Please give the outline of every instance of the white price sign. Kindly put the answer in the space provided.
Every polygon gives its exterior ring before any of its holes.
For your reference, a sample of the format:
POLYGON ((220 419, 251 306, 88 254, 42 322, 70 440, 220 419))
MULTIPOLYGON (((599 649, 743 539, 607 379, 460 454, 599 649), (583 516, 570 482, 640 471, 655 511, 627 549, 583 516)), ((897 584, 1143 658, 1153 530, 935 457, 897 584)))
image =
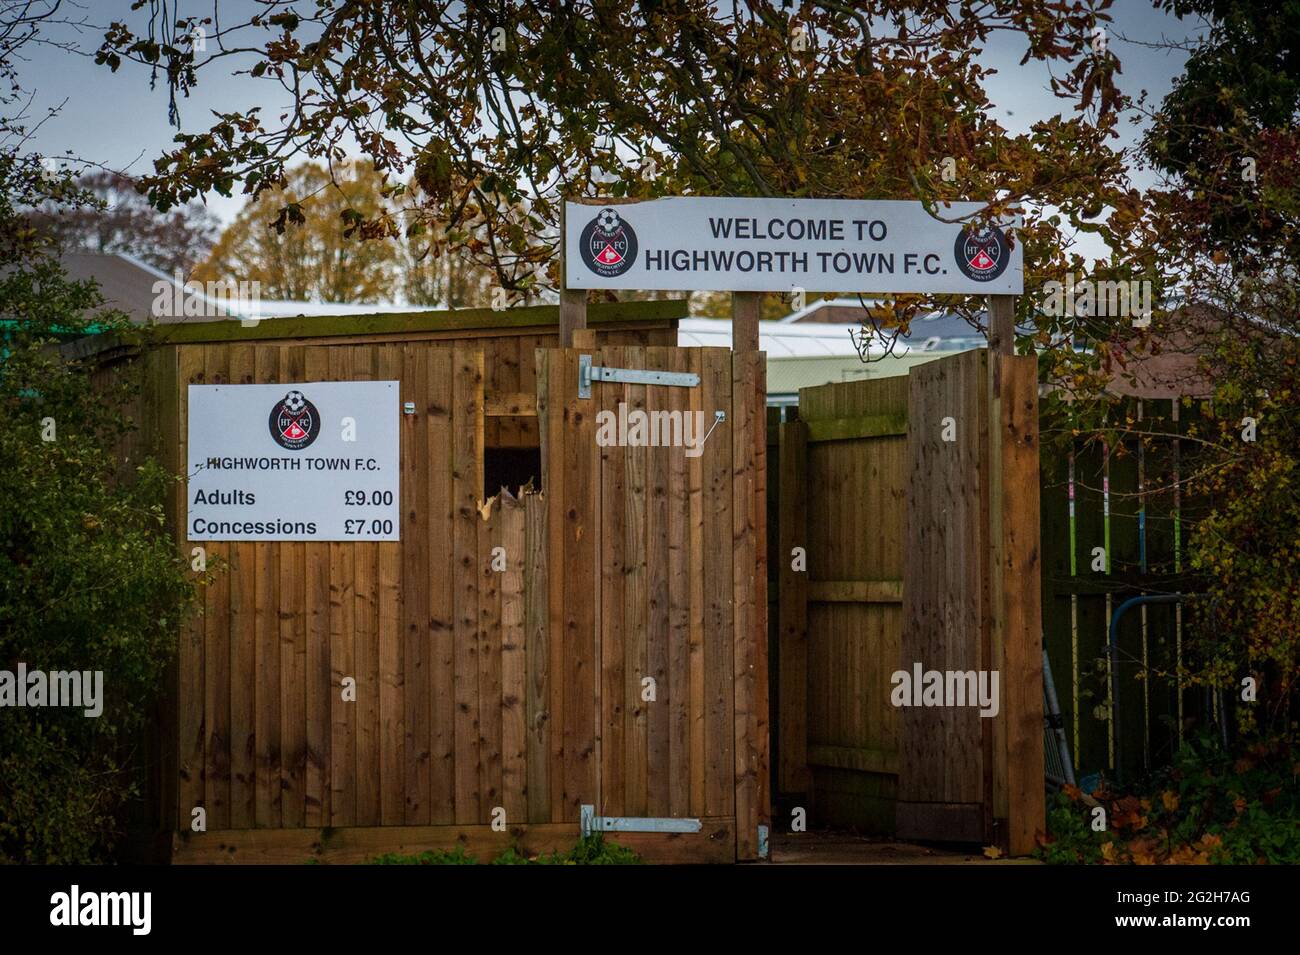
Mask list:
POLYGON ((565 203, 565 284, 570 289, 596 288, 670 290, 860 292, 1007 295, 1023 293, 1023 248, 1009 239, 1018 219, 999 227, 979 228, 964 224, 985 208, 978 202, 962 202, 938 207, 936 219, 917 201, 672 197, 641 202, 605 206, 565 203))
POLYGON ((195 541, 399 541, 400 486, 399 382, 368 381, 232 385, 189 385, 188 393, 187 539, 195 541))

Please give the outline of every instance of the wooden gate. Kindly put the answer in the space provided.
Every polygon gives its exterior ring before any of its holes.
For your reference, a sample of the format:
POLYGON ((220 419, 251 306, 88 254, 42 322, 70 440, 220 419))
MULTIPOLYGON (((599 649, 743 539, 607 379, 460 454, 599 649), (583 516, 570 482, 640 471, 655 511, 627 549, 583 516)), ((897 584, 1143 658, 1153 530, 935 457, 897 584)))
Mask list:
POLYGON ((759 826, 768 824, 764 504, 763 357, 735 355, 724 349, 608 347, 601 349, 538 350, 538 408, 550 534, 551 633, 561 638, 562 697, 551 704, 557 734, 563 739, 566 811, 592 804, 598 816, 649 819, 698 818, 709 850, 691 849, 690 858, 751 859, 760 856, 759 826), (600 367, 693 373, 700 379, 696 387, 600 381, 591 384, 589 398, 579 395, 581 355, 600 367), (686 435, 702 440, 699 423, 712 432, 696 450, 681 446, 686 435))
POLYGON ((935 360, 913 369, 908 377, 827 385, 800 392, 800 419, 786 422, 781 431, 780 786, 790 800, 810 797, 819 821, 890 831, 906 838, 1000 844, 1017 855, 1028 852, 1043 821, 1042 705, 1038 517, 1037 372, 1035 360, 977 350, 935 360), (998 715, 985 719, 971 705, 893 705, 893 673, 914 674, 918 665, 928 673, 999 673, 998 715), (806 541, 807 573, 793 571, 784 555, 806 541))

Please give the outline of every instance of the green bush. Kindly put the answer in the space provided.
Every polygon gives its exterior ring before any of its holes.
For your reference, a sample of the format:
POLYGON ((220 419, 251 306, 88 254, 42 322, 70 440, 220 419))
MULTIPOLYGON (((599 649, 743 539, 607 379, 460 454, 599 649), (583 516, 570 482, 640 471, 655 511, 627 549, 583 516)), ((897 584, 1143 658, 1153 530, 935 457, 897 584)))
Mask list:
POLYGON ((452 850, 432 850, 413 855, 405 855, 397 853, 386 853, 371 860, 368 864, 379 865, 476 865, 478 861, 476 857, 466 853, 463 846, 458 846, 452 850))
POLYGON ((1093 808, 1080 791, 1069 786, 1049 805, 1047 834, 1039 839, 1039 857, 1050 863, 1161 864, 1300 864, 1300 765, 1293 742, 1284 740, 1254 744, 1235 757, 1221 751, 1207 738, 1181 748, 1172 766, 1158 772, 1141 788, 1123 795, 1103 791, 1095 794, 1097 803, 1106 810, 1106 830, 1092 831, 1093 808))
MULTIPOLYGON (((92 386, 91 369, 60 354, 57 343, 92 328, 90 313, 101 301, 93 288, 66 280, 56 264, 35 258, 14 264, 0 279, 0 412, 6 424, 0 430, 0 670, 103 671, 102 712, 87 718, 81 708, 5 708, 0 716, 0 862, 79 863, 109 860, 122 835, 127 803, 140 792, 138 750, 142 728, 191 605, 196 580, 164 524, 163 504, 176 479, 148 460, 128 475, 118 474, 117 442, 131 427, 120 411, 134 384, 127 376, 107 392, 92 386)), ((125 331, 121 315, 94 315, 93 327, 125 331)))

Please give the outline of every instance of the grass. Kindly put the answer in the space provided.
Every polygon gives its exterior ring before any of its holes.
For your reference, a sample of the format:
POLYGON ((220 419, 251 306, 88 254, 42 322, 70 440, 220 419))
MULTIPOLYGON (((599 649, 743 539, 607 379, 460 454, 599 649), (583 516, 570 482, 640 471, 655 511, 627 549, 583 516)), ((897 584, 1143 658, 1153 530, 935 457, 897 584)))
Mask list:
MULTIPOLYGON (((606 843, 599 833, 581 839, 567 852, 555 852, 529 857, 520 852, 518 846, 512 845, 489 862, 493 865, 637 865, 643 862, 633 850, 613 843, 606 843)), ((386 853, 370 860, 368 864, 381 865, 476 865, 481 860, 465 851, 462 845, 452 850, 430 850, 415 854, 386 853)))

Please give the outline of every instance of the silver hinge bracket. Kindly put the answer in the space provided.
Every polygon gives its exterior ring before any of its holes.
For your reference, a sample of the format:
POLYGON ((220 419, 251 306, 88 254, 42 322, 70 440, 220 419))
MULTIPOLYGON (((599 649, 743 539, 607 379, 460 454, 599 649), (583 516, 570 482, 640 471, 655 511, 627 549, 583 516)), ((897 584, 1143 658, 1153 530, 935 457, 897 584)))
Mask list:
POLYGON ((768 859, 769 851, 769 826, 761 824, 757 826, 758 844, 758 854, 761 859, 768 859))
POLYGON ((593 381, 604 381, 678 387, 697 387, 700 382, 699 375, 692 373, 637 369, 630 369, 594 366, 590 355, 579 355, 579 368, 578 397, 588 400, 591 396, 591 385, 593 381))
POLYGON ((580 817, 581 834, 584 838, 597 832, 696 833, 702 831, 702 822, 697 818, 596 816, 594 805, 582 805, 580 817))

